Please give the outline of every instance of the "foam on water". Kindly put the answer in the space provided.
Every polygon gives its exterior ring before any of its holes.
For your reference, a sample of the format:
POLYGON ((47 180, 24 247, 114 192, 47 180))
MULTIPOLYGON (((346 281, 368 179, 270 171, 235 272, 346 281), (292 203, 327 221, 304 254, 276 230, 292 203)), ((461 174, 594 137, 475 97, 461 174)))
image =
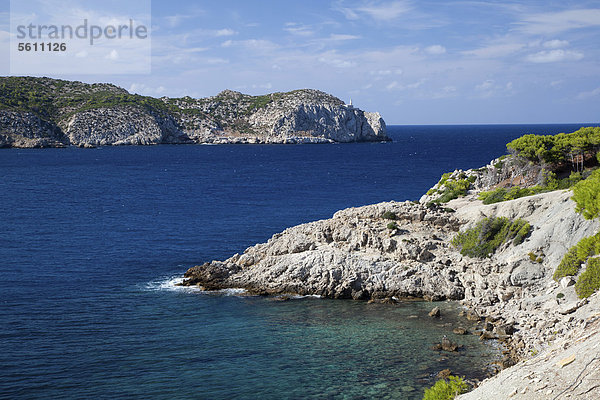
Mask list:
POLYGON ((242 288, 231 288, 212 291, 205 291, 197 286, 183 286, 179 285, 184 281, 184 276, 179 275, 161 278, 157 280, 146 283, 143 287, 147 290, 154 291, 172 291, 194 293, 200 293, 208 295, 235 296, 249 296, 248 292, 242 288))
POLYGON ((145 284, 145 289, 153 291, 182 291, 180 290, 189 291, 191 290, 196 291, 201 291, 200 288, 192 286, 179 286, 184 280, 183 276, 178 275, 176 276, 171 276, 162 278, 158 280, 152 281, 145 284))

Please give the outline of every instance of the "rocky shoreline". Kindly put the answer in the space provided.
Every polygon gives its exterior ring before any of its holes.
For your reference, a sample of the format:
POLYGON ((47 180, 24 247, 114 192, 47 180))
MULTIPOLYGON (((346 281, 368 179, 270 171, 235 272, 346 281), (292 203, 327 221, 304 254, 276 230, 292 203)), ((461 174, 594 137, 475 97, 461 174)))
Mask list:
MULTIPOLYGON (((477 190, 442 207, 428 202, 428 195, 419 202, 389 202, 338 211, 332 218, 293 227, 273 236, 268 242, 256 245, 224 261, 213 261, 188 269, 183 285, 196 285, 208 290, 243 288, 254 294, 277 295, 292 294, 391 302, 404 298, 459 301, 468 308, 465 317, 477 324, 476 332, 483 339, 501 340, 507 348, 500 366, 507 369, 512 380, 524 379, 525 367, 561 356, 577 343, 599 341, 597 305, 600 301, 598 294, 582 300, 577 297, 571 277, 556 282, 551 278, 556 267, 567 250, 581 239, 597 232, 600 227, 597 221, 586 220, 575 212, 570 190, 555 191, 484 206, 475 193, 505 179, 502 173, 492 179, 483 170, 456 172, 477 177, 472 180, 477 190), (533 228, 522 244, 505 243, 489 258, 481 259, 464 256, 449 243, 458 232, 472 226, 485 217, 524 218, 533 228)), ((551 379, 549 374, 534 378, 539 380, 499 396, 493 395, 496 386, 503 386, 504 371, 495 378, 486 381, 466 398, 528 398, 558 392, 560 382, 565 382, 570 377, 551 379)), ((571 392, 574 396, 580 388, 598 396, 598 389, 592 388, 592 379, 580 384, 571 392)), ((552 372, 568 374, 579 365, 578 360, 568 368, 555 368, 552 372)))
POLYGON ((0 147, 35 148, 76 146, 89 147, 116 145, 197 144, 299 144, 389 141, 384 120, 379 113, 366 112, 331 95, 317 90, 305 89, 259 96, 252 96, 229 90, 208 98, 156 98, 131 94, 124 89, 110 84, 89 84, 45 78, 16 77, 0 78, 0 147))

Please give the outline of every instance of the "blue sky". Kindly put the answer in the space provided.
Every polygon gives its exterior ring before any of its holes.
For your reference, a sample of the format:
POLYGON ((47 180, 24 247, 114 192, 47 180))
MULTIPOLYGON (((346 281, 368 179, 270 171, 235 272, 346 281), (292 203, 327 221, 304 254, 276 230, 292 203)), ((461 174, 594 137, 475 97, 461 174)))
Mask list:
MULTIPOLYGON (((411 1, 407 0, 235 1, 171 1, 152 1, 152 74, 58 74, 53 77, 91 82, 111 82, 137 93, 155 96, 211 96, 227 88, 251 94, 259 94, 303 88, 316 88, 333 94, 366 110, 381 112, 388 124, 495 123, 587 123, 600 121, 600 1, 411 1)), ((6 55, 9 47, 9 1, 0 0, 0 45, 6 55)), ((8 61, 2 56, 0 67, 2 75, 9 75, 8 61)))

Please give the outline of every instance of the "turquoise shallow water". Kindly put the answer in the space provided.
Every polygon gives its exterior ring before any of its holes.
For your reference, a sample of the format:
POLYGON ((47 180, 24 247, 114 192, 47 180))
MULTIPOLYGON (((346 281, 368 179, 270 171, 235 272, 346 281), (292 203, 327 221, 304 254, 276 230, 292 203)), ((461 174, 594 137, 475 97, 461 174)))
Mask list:
POLYGON ((433 384, 432 374, 447 367, 463 375, 477 372, 489 361, 490 349, 471 336, 455 338, 465 341, 465 351, 449 358, 429 348, 450 330, 451 311, 440 321, 425 317, 432 304, 410 303, 397 306, 367 304, 363 302, 305 299, 277 302, 262 298, 213 295, 174 289, 166 283, 191 266, 212 259, 223 259, 292 225, 329 217, 338 209, 389 200, 416 199, 437 181, 441 173, 456 168, 479 167, 504 151, 504 143, 526 132, 551 133, 576 130, 579 126, 547 126, 390 127, 393 143, 306 146, 167 146, 88 149, 0 150, 0 256, 0 399, 97 398, 216 399, 291 398, 419 398, 424 387, 433 384))
POLYGON ((427 313, 434 306, 430 303, 414 302, 391 305, 309 298, 280 301, 270 298, 210 295, 188 290, 169 294, 181 300, 197 303, 197 314, 179 318, 174 327, 193 331, 193 341, 181 349, 193 363, 198 363, 195 372, 198 385, 172 394, 192 396, 197 389, 221 398, 329 398, 352 399, 371 398, 416 399, 422 397, 422 388, 431 384, 436 373, 447 367, 458 374, 482 377, 489 362, 497 357, 497 348, 483 345, 475 335, 457 336, 451 332, 452 328, 467 321, 458 318, 458 305, 451 303, 438 303, 444 316, 440 319, 430 318, 427 313), (439 342, 444 335, 465 346, 458 353, 450 353, 433 350, 432 345, 439 342), (200 315, 210 315, 213 307, 219 310, 218 316, 207 320, 200 315))

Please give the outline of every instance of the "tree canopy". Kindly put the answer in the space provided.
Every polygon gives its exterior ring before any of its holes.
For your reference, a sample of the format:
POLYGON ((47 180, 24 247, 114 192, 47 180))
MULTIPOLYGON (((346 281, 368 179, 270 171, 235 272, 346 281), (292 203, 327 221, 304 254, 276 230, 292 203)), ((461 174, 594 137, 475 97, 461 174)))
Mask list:
POLYGON ((517 155, 534 162, 540 162, 554 164, 565 162, 574 162, 574 156, 578 155, 585 157, 597 153, 600 149, 600 127, 585 127, 571 133, 562 133, 555 135, 542 135, 528 134, 514 140, 507 144, 507 149, 511 152, 517 155))
POLYGON ((573 188, 573 192, 574 194, 572 198, 576 204, 576 211, 582 214, 587 219, 591 219, 598 218, 600 214, 600 170, 595 170, 590 177, 576 184, 573 188))

